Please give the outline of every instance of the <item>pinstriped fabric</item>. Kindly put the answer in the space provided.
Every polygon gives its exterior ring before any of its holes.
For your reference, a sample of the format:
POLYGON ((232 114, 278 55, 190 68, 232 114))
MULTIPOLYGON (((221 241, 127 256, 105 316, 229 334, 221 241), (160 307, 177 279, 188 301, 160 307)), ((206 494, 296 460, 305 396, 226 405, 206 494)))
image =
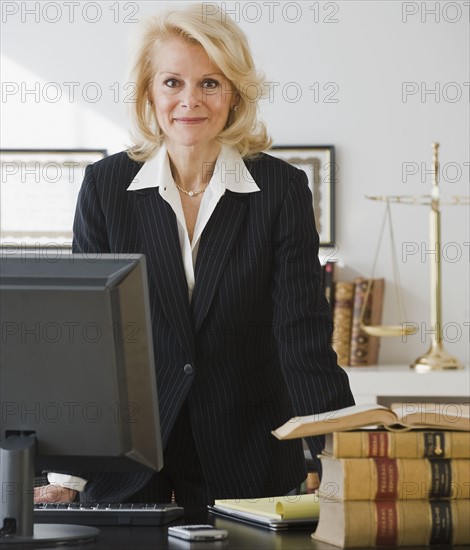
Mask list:
MULTIPOLYGON (((215 498, 249 498, 287 493, 306 476, 301 441, 278 442, 270 432, 295 414, 310 414, 351 405, 353 401, 346 373, 336 365, 336 357, 330 346, 332 324, 328 305, 322 293, 317 237, 312 212, 312 201, 305 174, 280 160, 264 154, 245 163, 262 192, 241 195, 227 191, 218 204, 202 235, 195 270, 196 280, 190 307, 174 213, 155 188, 127 193, 127 188, 141 166, 120 152, 89 167, 79 196, 74 227, 74 252, 139 252, 147 255, 151 311, 162 434, 165 444, 183 403, 187 403, 193 436, 209 490, 215 498), (184 369, 188 363, 193 367, 193 374, 184 369)), ((121 496, 141 488, 149 478, 127 473, 119 484, 121 496)), ((104 473, 93 481, 95 494, 118 483, 115 476, 110 482, 104 473)), ((322 440, 311 438, 308 443, 314 456, 321 450, 322 440)))

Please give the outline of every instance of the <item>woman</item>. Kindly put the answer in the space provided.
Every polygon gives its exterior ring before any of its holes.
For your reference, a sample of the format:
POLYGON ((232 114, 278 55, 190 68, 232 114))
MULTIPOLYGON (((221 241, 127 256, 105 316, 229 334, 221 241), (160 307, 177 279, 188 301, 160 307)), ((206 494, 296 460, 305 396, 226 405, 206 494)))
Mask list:
MULTIPOLYGON (((312 200, 304 172, 261 152, 271 145, 264 127, 256 123, 257 93, 261 87, 244 34, 223 12, 205 14, 202 5, 192 5, 184 10, 169 12, 150 20, 134 65, 138 92, 134 107, 135 145, 128 151, 107 158, 88 168, 79 197, 74 226, 74 252, 145 253, 147 260, 162 435, 165 446, 163 470, 156 475, 103 473, 88 481, 81 494, 82 500, 121 501, 143 498, 142 488, 154 488, 153 500, 169 501, 173 490, 180 506, 204 505, 216 498, 250 498, 286 494, 307 477, 301 440, 280 442, 270 432, 294 415, 312 414, 354 404, 345 372, 339 368, 330 345, 332 325, 328 306, 321 289, 317 234, 312 213, 312 200)), ((312 437, 308 442, 313 457, 322 450, 322 442, 312 437)), ((61 499, 74 497, 72 490, 61 499)))

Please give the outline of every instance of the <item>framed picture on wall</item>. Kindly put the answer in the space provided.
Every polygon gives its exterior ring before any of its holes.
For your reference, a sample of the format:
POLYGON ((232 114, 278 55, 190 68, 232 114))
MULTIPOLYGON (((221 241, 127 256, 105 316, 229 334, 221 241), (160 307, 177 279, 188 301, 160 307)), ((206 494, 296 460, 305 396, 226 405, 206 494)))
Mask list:
POLYGON ((6 149, 0 150, 1 188, 0 244, 4 247, 24 248, 39 247, 70 247, 72 240, 72 227, 77 197, 87 166, 105 157, 108 153, 103 149, 87 149, 73 150, 63 149, 23 150, 6 149))
POLYGON ((267 153, 282 159, 303 170, 307 174, 309 187, 312 193, 313 201, 313 209, 316 222, 316 226, 320 239, 320 247, 333 246, 335 242, 335 210, 334 191, 336 180, 337 168, 335 162, 334 145, 320 145, 318 146, 273 146, 267 153))

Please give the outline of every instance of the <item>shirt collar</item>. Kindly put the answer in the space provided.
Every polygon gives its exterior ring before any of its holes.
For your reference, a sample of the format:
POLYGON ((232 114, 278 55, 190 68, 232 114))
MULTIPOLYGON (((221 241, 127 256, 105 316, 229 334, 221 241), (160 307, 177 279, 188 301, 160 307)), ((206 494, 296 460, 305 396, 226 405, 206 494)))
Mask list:
MULTIPOLYGON (((217 159, 213 175, 210 181, 210 186, 216 191, 223 195, 226 189, 236 193, 248 193, 260 191, 260 189, 248 170, 240 154, 236 148, 232 146, 222 145, 221 150, 217 159)), ((145 162, 127 189, 127 191, 135 191, 143 189, 165 186, 174 182, 171 172, 166 146, 163 144, 158 151, 156 155, 149 160, 145 162)))

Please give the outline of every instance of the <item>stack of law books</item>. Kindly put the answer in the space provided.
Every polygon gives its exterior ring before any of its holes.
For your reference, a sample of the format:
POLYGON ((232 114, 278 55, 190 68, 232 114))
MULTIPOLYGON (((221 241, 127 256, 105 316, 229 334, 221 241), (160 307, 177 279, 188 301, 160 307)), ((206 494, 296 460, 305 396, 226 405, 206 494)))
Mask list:
POLYGON ((312 536, 317 540, 343 547, 421 546, 437 544, 470 545, 470 418, 465 405, 426 404, 405 404, 392 410, 378 405, 361 405, 318 415, 294 418, 272 433, 280 439, 326 434, 326 445, 321 457, 323 473, 319 490, 320 512, 318 527, 312 536))

